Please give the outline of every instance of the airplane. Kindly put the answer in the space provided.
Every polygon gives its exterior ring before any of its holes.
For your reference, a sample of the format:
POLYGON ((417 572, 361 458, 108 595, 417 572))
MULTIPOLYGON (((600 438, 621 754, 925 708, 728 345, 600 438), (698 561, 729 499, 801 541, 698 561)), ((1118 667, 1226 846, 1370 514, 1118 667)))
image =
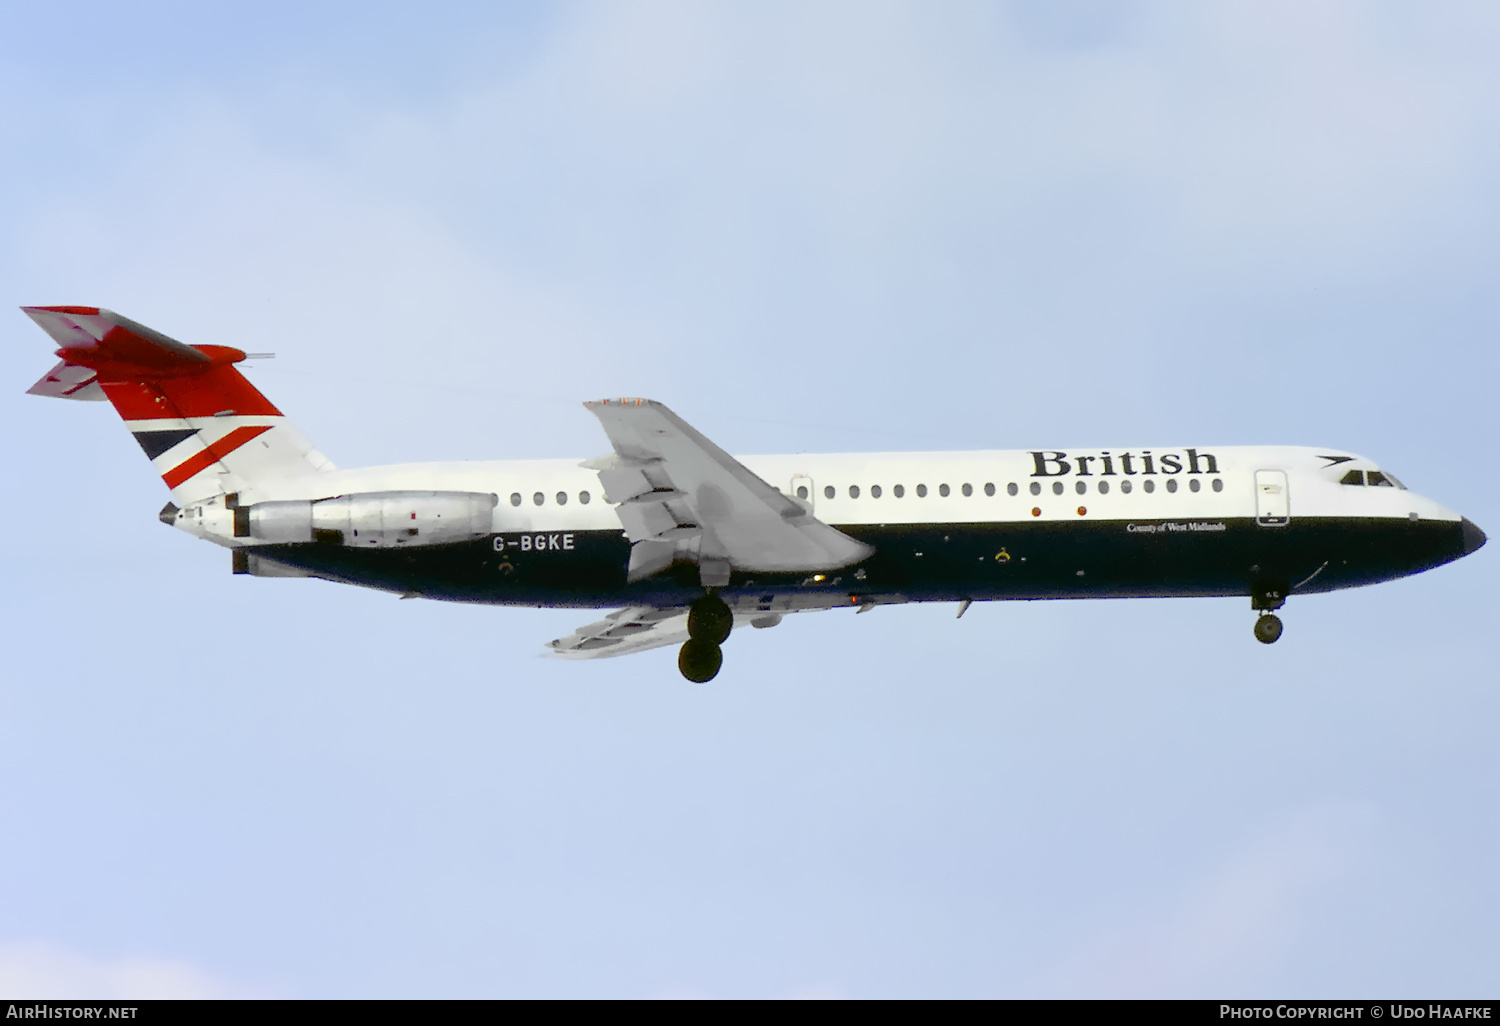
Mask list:
POLYGON ((1476 551, 1487 539, 1475 523, 1410 490, 1370 460, 1341 450, 1297 447, 1194 447, 730 456, 660 402, 630 397, 583 404, 599 420, 612 450, 594 459, 448 462, 337 469, 235 368, 248 354, 222 345, 187 345, 101 307, 21 307, 58 345, 59 363, 29 390, 32 395, 111 402, 171 492, 161 522, 229 549, 233 573, 267 577, 313 577, 418 598, 483 604, 591 609, 619 607, 548 646, 558 656, 595 659, 677 644, 679 671, 690 681, 707 682, 721 670, 723 645, 736 627, 770 628, 792 613, 920 602, 957 602, 960 617, 974 601, 1189 596, 1249 596, 1257 641, 1273 644, 1284 630, 1277 614, 1289 597, 1365 585, 1422 572, 1476 551))

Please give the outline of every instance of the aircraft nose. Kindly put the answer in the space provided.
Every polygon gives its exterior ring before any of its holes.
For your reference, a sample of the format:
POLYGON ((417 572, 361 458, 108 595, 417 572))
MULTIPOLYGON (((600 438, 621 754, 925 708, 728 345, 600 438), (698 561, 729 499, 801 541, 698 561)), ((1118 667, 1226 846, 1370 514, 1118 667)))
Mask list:
POLYGON ((1467 518, 1463 518, 1461 522, 1461 542, 1463 555, 1468 555, 1484 545, 1487 539, 1485 533, 1467 518))

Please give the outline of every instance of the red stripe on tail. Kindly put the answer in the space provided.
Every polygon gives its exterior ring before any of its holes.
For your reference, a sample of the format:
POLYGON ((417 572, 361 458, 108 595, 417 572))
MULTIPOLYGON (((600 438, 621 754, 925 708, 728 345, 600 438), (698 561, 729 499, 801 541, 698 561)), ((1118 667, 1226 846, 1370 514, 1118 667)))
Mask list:
POLYGON ((224 458, 237 449, 267 431, 271 430, 270 426, 247 426, 235 429, 197 454, 163 474, 163 479, 169 489, 173 489, 224 458))

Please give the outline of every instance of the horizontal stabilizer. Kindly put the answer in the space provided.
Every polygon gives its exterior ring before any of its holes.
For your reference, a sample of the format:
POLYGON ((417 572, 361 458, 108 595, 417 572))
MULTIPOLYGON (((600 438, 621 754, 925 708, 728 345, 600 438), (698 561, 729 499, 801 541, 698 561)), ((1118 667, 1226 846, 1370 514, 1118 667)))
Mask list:
MULTIPOLYGON (((170 373, 206 369, 217 361, 206 350, 187 345, 107 309, 77 306, 21 307, 62 349, 77 351, 59 353, 67 363, 93 367, 101 361, 128 365, 146 370, 170 373)), ((245 355, 237 350, 228 350, 242 359, 245 355)))
POLYGON ((50 397, 91 401, 104 401, 107 397, 97 382, 97 372, 91 368, 74 365, 64 360, 58 364, 28 390, 28 394, 50 397))

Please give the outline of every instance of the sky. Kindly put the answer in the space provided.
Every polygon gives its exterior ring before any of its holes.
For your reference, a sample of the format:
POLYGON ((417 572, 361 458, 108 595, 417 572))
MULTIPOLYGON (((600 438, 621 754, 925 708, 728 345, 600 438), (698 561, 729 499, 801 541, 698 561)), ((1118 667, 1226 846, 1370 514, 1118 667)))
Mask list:
POLYGON ((581 401, 620 394, 658 398, 731 453, 1290 444, 1357 451, 1493 533, 1500 521, 1493 389, 1500 310, 1500 7, 1481 2, 824 2, 102 4, 10 5, 0 46, 0 292, 0 421, 7 433, 0 709, 0 995, 35 997, 1492 997, 1500 980, 1500 754, 1493 743, 1500 644, 1494 549, 1398 583, 1289 601, 1279 644, 1256 645, 1246 599, 976 604, 826 612, 729 639, 724 672, 707 686, 681 680, 672 650, 576 664, 542 657, 543 644, 596 616, 421 602, 315 581, 233 577, 227 554, 156 523, 167 494, 109 408, 23 395, 54 359, 21 304, 103 305, 182 340, 278 354, 246 373, 340 467, 407 461, 599 456, 609 445, 581 401))

